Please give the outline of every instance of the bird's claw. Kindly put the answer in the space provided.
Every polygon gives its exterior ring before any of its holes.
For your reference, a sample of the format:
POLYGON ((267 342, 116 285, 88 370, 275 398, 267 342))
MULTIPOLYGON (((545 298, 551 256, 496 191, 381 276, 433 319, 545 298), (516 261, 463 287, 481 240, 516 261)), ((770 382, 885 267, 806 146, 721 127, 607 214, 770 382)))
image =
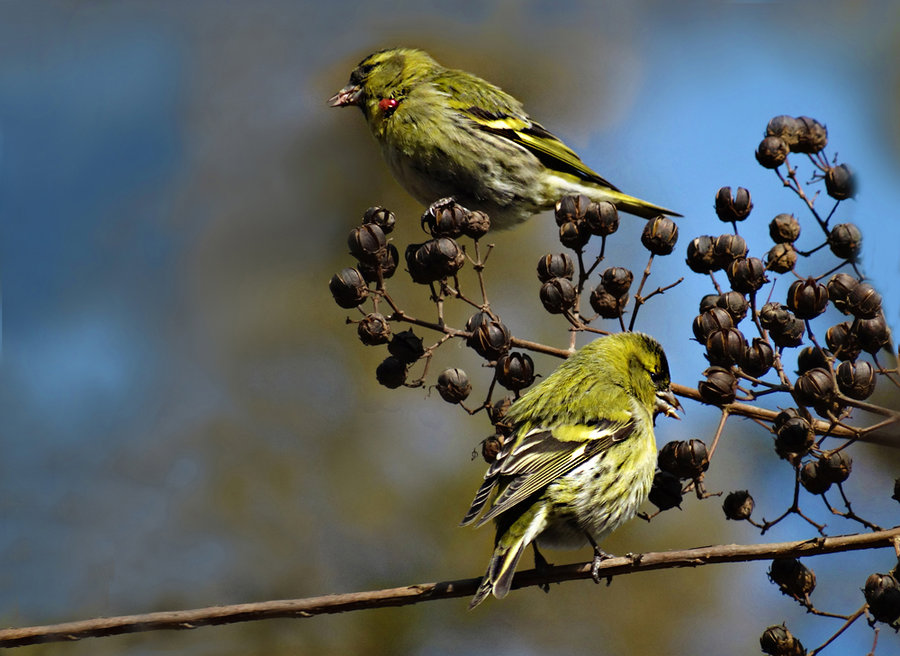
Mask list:
MULTIPOLYGON (((548 562, 538 549, 535 543, 532 543, 534 554, 535 570, 540 573, 545 572, 548 568, 552 567, 552 564, 548 562)), ((550 589, 549 581, 538 584, 539 588, 546 593, 549 593, 550 589)))
POLYGON ((604 561, 615 557, 603 551, 595 545, 594 548, 594 556, 591 567, 591 575, 595 583, 599 584, 602 578, 606 579, 607 585, 611 585, 612 577, 613 576, 601 577, 600 572, 600 564, 604 561))

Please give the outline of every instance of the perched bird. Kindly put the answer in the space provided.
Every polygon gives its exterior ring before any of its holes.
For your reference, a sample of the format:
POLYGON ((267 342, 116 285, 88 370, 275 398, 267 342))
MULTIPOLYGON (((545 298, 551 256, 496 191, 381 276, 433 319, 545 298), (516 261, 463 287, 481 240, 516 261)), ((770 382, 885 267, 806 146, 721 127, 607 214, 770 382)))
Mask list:
POLYGON ((483 79, 463 71, 445 68, 420 49, 399 48, 380 51, 365 58, 350 75, 349 83, 328 101, 334 107, 359 106, 395 177, 413 197, 427 206, 449 196, 467 208, 486 211, 495 227, 507 228, 541 211, 552 208, 561 196, 583 194, 595 201, 611 201, 618 209, 647 219, 662 214, 681 215, 619 191, 616 187, 586 166, 575 152, 530 117, 518 100, 483 79))
POLYGON ((494 519, 497 529, 493 556, 469 608, 473 608, 491 594, 500 599, 508 593, 518 561, 528 544, 532 543, 538 569, 547 565, 536 546, 574 548, 589 544, 594 547, 593 577, 599 581, 599 564, 606 556, 597 543, 634 515, 649 493, 657 459, 653 420, 660 413, 675 417, 680 405, 670 389, 670 376, 666 357, 658 341, 641 333, 619 333, 597 339, 571 356, 541 383, 527 392, 510 407, 506 419, 514 424, 512 434, 488 470, 461 525, 472 524, 487 505, 476 526, 494 519))

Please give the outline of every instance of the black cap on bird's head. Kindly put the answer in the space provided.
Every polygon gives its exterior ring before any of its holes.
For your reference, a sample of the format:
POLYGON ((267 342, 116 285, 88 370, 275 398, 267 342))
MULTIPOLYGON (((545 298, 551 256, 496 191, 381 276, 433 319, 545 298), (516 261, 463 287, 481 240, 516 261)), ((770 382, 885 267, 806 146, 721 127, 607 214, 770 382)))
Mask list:
POLYGON ((426 52, 409 48, 393 48, 376 52, 363 59, 351 73, 349 83, 328 100, 331 107, 360 106, 365 112, 367 99, 375 102, 399 94, 416 79, 426 74, 438 65, 426 52))

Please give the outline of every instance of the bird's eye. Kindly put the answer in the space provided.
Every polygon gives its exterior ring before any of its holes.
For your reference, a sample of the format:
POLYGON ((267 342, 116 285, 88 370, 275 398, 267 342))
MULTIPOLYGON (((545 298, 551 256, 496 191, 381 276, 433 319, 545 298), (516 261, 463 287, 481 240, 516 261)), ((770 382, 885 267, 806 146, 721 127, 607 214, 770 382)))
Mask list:
POLYGON ((653 383, 658 385, 662 382, 664 375, 661 370, 654 370, 650 372, 650 378, 653 383))

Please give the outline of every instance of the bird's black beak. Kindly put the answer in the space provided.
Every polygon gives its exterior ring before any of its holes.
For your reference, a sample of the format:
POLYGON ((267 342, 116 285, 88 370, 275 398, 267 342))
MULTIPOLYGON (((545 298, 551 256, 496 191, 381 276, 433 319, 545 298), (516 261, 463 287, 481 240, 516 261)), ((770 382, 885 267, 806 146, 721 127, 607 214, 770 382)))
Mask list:
POLYGON ((343 107, 347 106, 360 105, 363 93, 361 86, 352 84, 346 86, 329 99, 328 104, 333 107, 343 107))
POLYGON ((654 409, 654 416, 660 414, 664 414, 669 417, 680 419, 676 411, 683 411, 682 406, 671 390, 662 390, 657 392, 656 397, 656 401, 654 409))

